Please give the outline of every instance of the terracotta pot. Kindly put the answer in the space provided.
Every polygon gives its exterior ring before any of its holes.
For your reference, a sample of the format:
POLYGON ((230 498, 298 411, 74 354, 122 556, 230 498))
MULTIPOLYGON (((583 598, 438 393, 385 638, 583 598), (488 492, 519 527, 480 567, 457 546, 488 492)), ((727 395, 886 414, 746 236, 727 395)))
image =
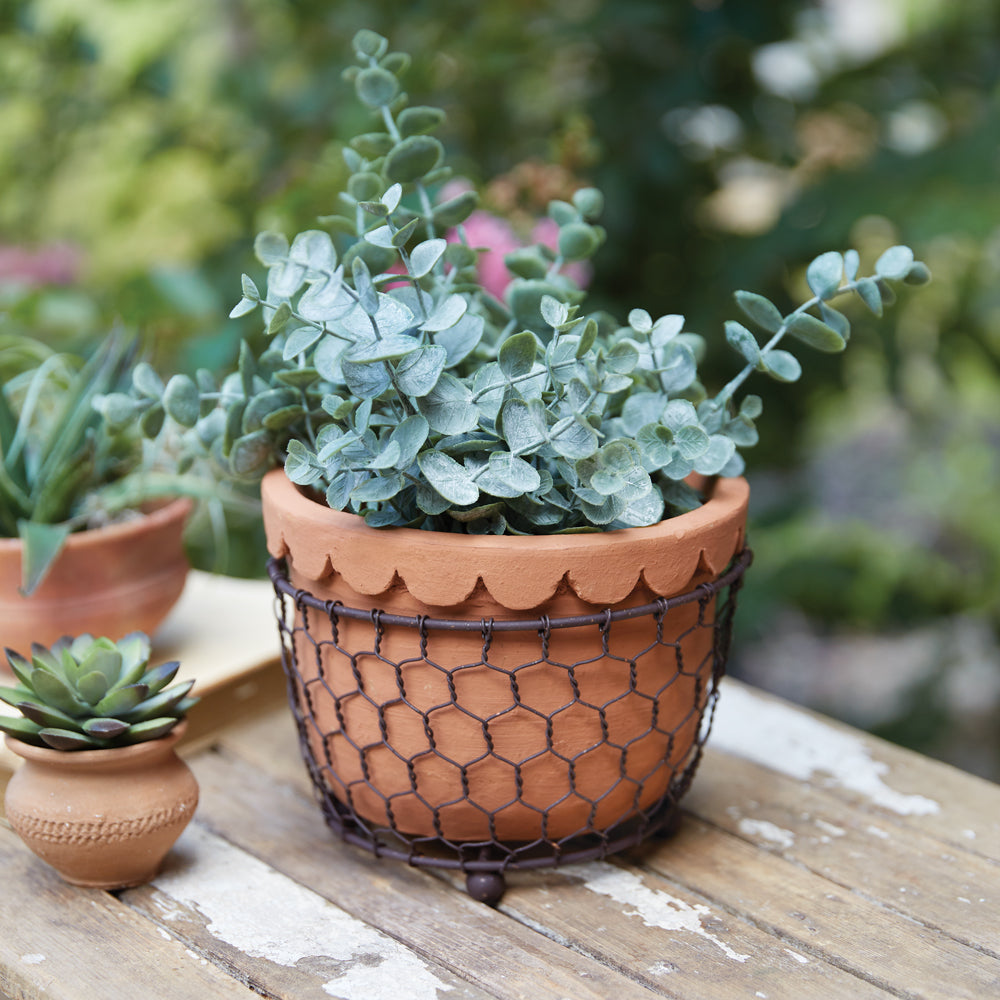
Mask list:
POLYGON ((189 567, 182 547, 182 531, 192 503, 183 498, 168 502, 137 518, 94 530, 73 533, 46 578, 30 597, 23 597, 18 590, 22 576, 22 546, 19 539, 0 538, 0 644, 27 655, 33 641, 49 646, 62 636, 89 633, 117 639, 137 629, 152 635, 182 593, 189 567))
POLYGON ((6 736, 7 747, 25 760, 8 783, 4 805, 11 826, 38 857, 55 868, 66 881, 77 885, 104 889, 123 888, 148 882, 158 871, 165 856, 193 816, 198 802, 198 787, 192 772, 174 751, 186 725, 182 723, 164 738, 121 748, 66 752, 32 746, 6 736))
MULTIPOLYGON (((691 603, 669 610, 660 625, 652 614, 613 624, 605 643, 598 626, 552 630, 542 654, 537 631, 494 632, 486 651, 481 632, 432 631, 421 642, 414 629, 340 617, 335 638, 328 618, 298 609, 294 642, 297 675, 293 688, 312 754, 329 790, 366 821, 414 835, 460 840, 534 841, 608 829, 660 800, 692 757, 712 670, 714 608, 691 603)), ((719 479, 702 509, 651 527, 581 535, 514 537, 475 536, 404 529, 371 529, 360 519, 309 499, 278 470, 267 475, 261 491, 269 552, 287 560, 290 583, 324 601, 399 615, 477 621, 565 617, 638 606, 687 592, 718 575, 742 548, 748 495, 745 479, 719 479)))

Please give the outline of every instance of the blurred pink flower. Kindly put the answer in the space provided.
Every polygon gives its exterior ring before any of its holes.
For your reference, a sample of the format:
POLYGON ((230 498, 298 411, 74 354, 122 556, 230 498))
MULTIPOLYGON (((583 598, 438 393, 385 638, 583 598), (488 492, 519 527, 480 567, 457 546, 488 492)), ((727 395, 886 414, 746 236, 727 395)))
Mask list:
MULTIPOLYGON (((512 228, 506 221, 483 210, 476 210, 463 224, 467 243, 474 248, 485 248, 478 258, 477 268, 479 280, 484 289, 499 300, 512 279, 504 263, 504 256, 522 245, 517 239, 512 228)), ((452 230, 447 236, 448 242, 459 242, 458 230, 452 230)))
MULTIPOLYGON (((512 226, 505 219, 480 208, 471 214, 463 224, 466 241, 470 247, 480 250, 477 267, 479 282, 488 293, 501 301, 512 280, 504 262, 505 255, 522 247, 539 243, 556 250, 558 245, 559 225, 548 216, 539 219, 533 229, 530 244, 519 240, 512 226)), ((560 270, 582 288, 588 284, 593 271, 587 262, 571 262, 560 270)), ((451 181, 441 192, 440 200, 445 201, 470 188, 469 183, 462 181, 451 181)), ((455 243, 460 241, 457 228, 446 233, 447 242, 455 243)), ((401 261, 388 270, 392 273, 406 274, 401 261)))
MULTIPOLYGON (((484 210, 477 210, 463 223, 467 242, 474 248, 485 248, 478 259, 478 278, 486 291, 501 300, 512 279, 504 263, 504 256, 514 250, 529 245, 519 240, 511 226, 504 220, 484 210)), ((558 243, 559 226, 553 219, 545 217, 537 222, 531 234, 531 245, 538 242, 556 251, 558 243)), ((563 266, 561 271, 583 288, 589 282, 592 272, 588 264, 584 262, 574 262, 563 266)), ((458 231, 453 230, 446 237, 451 242, 458 242, 458 231)))
POLYGON ((52 244, 35 250, 13 245, 0 245, 0 281, 32 286, 51 284, 69 284, 76 278, 80 265, 80 255, 77 249, 67 244, 52 244))

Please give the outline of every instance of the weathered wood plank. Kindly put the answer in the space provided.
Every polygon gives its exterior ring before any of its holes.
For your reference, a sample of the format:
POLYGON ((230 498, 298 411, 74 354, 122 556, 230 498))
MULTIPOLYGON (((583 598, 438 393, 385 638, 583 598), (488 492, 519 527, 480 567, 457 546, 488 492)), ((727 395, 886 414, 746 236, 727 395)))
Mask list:
POLYGON ((255 996, 250 990, 161 931, 106 892, 70 887, 29 852, 12 831, 0 823, 0 870, 3 874, 4 905, 0 909, 0 990, 19 1000, 93 1000, 98 997, 155 997, 159 1000, 250 1000, 255 996))
POLYGON ((848 970, 897 994, 936 1000, 975 1000, 1000 994, 1000 962, 893 911, 754 844, 739 840, 688 815, 677 836, 671 841, 634 854, 634 860, 703 895, 725 910, 745 915, 781 938, 807 961, 821 960, 848 970))
POLYGON ((818 787, 862 810, 869 811, 880 822, 916 829, 956 849, 969 851, 1000 862, 1000 786, 878 739, 729 679, 724 682, 709 746, 818 787))
POLYGON ((580 954, 477 902, 424 871, 396 862, 381 861, 332 837, 316 804, 295 789, 237 758, 207 753, 191 762, 202 786, 199 822, 298 882, 423 955, 436 958, 461 977, 503 1000, 606 1000, 646 1000, 657 994, 634 980, 628 967, 615 962, 611 967, 580 954))
MULTIPOLYGON (((603 966, 620 970, 653 992, 688 999, 739 996, 759 977, 782 980, 767 996, 836 998, 885 997, 884 992, 817 960, 808 967, 784 942, 723 911, 711 912, 704 900, 684 890, 664 891, 664 881, 654 874, 643 875, 657 885, 652 888, 636 883, 629 873, 608 864, 566 868, 557 873, 512 874, 501 911, 557 942, 592 956, 603 966), (652 902, 661 924, 630 921, 611 895, 603 895, 593 886, 622 887, 652 902), (720 928, 731 923, 730 937, 720 928), (720 992, 722 982, 731 993, 720 992)), ((293 731, 279 721, 273 726, 261 720, 223 734, 225 748, 253 757, 256 765, 280 776, 283 782, 306 791, 307 784, 293 731)), ((397 863, 387 862, 366 876, 391 885, 416 875, 397 863)), ((369 870, 380 863, 355 850, 349 855, 369 870)), ((461 893, 464 879, 457 873, 447 880, 461 893)), ((428 891, 421 883, 410 890, 419 893, 428 891)), ((322 843, 313 850, 325 851, 322 843)))
POLYGON ((445 994, 455 1000, 488 1000, 492 996, 363 922, 195 823, 181 838, 170 865, 148 886, 124 893, 121 899, 197 952, 266 996, 286 1000, 327 1000, 332 996, 355 1000, 396 1000, 404 986, 407 1000, 435 1000, 445 994))
POLYGON ((1000 928, 993 916, 1000 911, 1000 866, 975 854, 959 850, 908 826, 891 823, 823 789, 768 771, 760 771, 753 782, 747 782, 747 763, 726 753, 707 753, 703 772, 685 803, 691 812, 759 847, 805 866, 834 882, 995 957, 1000 955, 1000 928))
MULTIPOLYGON (((733 699, 735 708, 752 708, 760 732, 748 737, 723 720, 722 743, 737 743, 755 764, 713 750, 714 738, 686 806, 734 836, 716 833, 706 850, 676 866, 670 844, 654 854, 653 868, 672 879, 664 892, 679 884, 699 894, 680 899, 688 909, 714 900, 726 915, 741 915, 779 938, 809 962, 829 963, 900 995, 908 994, 910 973, 926 997, 950 997, 950 975, 956 973, 954 996, 981 996, 999 991, 992 957, 998 933, 989 913, 996 913, 998 868, 975 852, 990 849, 993 814, 982 806, 999 797, 996 787, 835 724, 802 712, 734 684, 726 690, 746 691, 752 701, 733 699), (924 765, 937 783, 938 813, 926 805, 924 765), (961 823, 974 824, 978 837, 955 836, 950 813, 955 807, 961 823), (789 837, 800 847, 784 861, 769 858, 789 837), (739 866, 711 870, 715 857, 739 859, 739 866), (782 893, 767 888, 771 877, 797 904, 782 906, 782 893), (805 767, 805 777, 779 774, 773 767, 805 767), (778 715, 761 714, 758 700, 778 705, 778 715), (753 891, 744 891, 742 872, 756 857, 758 866, 746 868, 753 891), (813 745, 790 746, 787 741, 809 737, 813 745), (911 948, 920 950, 915 963, 905 959, 911 948), (957 774, 956 791, 944 780, 957 774)), ((308 788, 291 722, 265 719, 226 734, 227 744, 299 788, 308 788)), ((519 896, 513 889, 505 896, 504 909, 530 926, 544 926, 557 938, 568 932, 550 927, 551 909, 542 914, 510 909, 519 896)), ((512 876, 513 885, 544 886, 546 876, 512 876)), ((614 961, 614 954, 594 953, 600 961, 614 961)))
POLYGON ((664 994, 684 1000, 734 1000, 748 996, 776 1000, 887 1000, 891 993, 817 957, 801 954, 793 944, 655 873, 619 860, 591 862, 514 878, 500 905, 504 912, 610 965, 622 967, 664 994))

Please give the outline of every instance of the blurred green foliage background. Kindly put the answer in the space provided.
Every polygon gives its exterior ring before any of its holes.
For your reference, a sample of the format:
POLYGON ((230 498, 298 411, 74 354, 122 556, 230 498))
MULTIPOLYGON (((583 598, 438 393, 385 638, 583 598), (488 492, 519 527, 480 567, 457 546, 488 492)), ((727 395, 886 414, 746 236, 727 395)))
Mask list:
MULTIPOLYGON (((515 219, 540 215, 547 201, 586 181, 606 191, 609 241, 598 257, 592 294, 620 314, 633 306, 688 315, 690 327, 718 338, 736 287, 757 290, 781 302, 803 287, 803 263, 822 250, 855 245, 869 262, 894 241, 910 242, 935 273, 932 286, 904 299, 878 327, 858 312, 849 352, 811 366, 802 382, 770 397, 753 466, 755 566, 745 588, 734 668, 755 681, 985 774, 1000 775, 1000 180, 1000 9, 990 0, 774 0, 511 0, 486 5, 433 0, 400 5, 377 0, 11 0, 0 9, 0 298, 6 329, 73 346, 103 335, 115 317, 143 332, 155 364, 220 367, 256 329, 226 319, 259 228, 305 229, 330 210, 344 174, 338 143, 363 114, 340 77, 355 30, 371 26, 417 57, 408 78, 411 95, 449 110, 448 143, 462 174, 486 186, 488 207, 515 219)), ((260 570, 259 538, 244 527, 228 569, 245 574, 260 570)))

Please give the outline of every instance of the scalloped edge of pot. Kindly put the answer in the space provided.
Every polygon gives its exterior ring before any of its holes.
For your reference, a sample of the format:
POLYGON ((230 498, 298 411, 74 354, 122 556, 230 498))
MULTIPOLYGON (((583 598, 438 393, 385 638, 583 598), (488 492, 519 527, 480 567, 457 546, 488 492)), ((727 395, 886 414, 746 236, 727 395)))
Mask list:
POLYGON ((722 571, 743 545, 749 490, 744 478, 717 479, 711 484, 709 500, 698 509, 648 527, 570 535, 491 536, 444 533, 405 528, 372 529, 357 515, 332 510, 302 493, 281 470, 273 470, 262 481, 263 517, 270 555, 289 560, 294 580, 321 590, 346 588, 363 599, 392 594, 394 601, 403 589, 412 598, 413 608, 398 613, 431 613, 425 609, 456 608, 482 597, 481 603, 519 612, 538 609, 563 593, 592 609, 627 602, 637 591, 667 597, 684 591, 699 574, 714 576, 722 571))

